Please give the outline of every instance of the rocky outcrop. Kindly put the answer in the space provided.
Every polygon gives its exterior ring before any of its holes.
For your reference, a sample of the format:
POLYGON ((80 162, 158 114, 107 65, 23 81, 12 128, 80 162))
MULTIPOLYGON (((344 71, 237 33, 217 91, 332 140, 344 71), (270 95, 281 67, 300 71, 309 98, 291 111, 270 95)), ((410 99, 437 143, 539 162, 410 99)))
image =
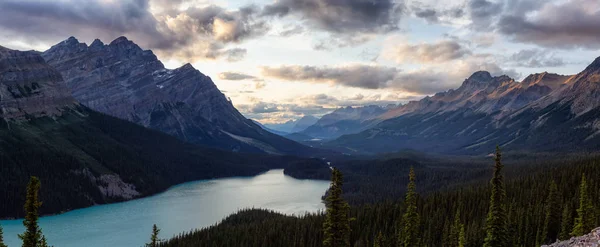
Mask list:
POLYGON ((60 71, 74 97, 84 105, 101 112, 170 134, 188 142, 234 151, 305 155, 311 152, 309 148, 264 130, 238 112, 229 100, 219 90, 210 78, 188 64, 176 69, 166 69, 151 50, 144 50, 125 37, 118 38, 107 45, 96 39, 89 47, 72 37, 46 50, 42 55, 46 61, 60 71))
POLYGON ((51 67, 46 64, 39 53, 31 51, 25 52, 17 51, 6 48, 0 46, 0 118, 15 119, 22 119, 26 117, 54 116, 59 115, 64 109, 74 105, 75 101, 63 83, 61 75, 51 67))
POLYGON ((578 237, 574 237, 569 240, 559 242, 549 245, 544 245, 541 247, 599 247, 600 245, 600 228, 597 228, 590 233, 586 235, 578 237))

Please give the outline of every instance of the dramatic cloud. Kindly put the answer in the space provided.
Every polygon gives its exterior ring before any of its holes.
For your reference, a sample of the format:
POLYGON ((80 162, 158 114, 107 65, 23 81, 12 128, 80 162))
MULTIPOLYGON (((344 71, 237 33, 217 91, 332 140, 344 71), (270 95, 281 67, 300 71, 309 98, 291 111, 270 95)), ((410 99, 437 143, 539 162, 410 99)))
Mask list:
POLYGON ((401 43, 393 45, 392 47, 384 51, 388 57, 392 58, 399 63, 438 63, 445 62, 461 58, 472 53, 471 51, 456 41, 452 40, 444 40, 433 43, 410 44, 406 43, 401 43))
POLYGON ((499 31, 519 42, 532 43, 547 47, 562 48, 573 48, 577 47, 590 48, 600 48, 600 2, 596 0, 571 0, 557 2, 549 1, 539 5, 540 9, 533 9, 524 14, 519 15, 510 13, 502 17, 498 24, 499 31))
POLYGON ((398 29, 398 24, 402 15, 403 4, 396 0, 293 0, 279 0, 276 2, 264 7, 263 15, 283 17, 290 15, 296 15, 306 20, 312 25, 323 30, 335 33, 383 33, 398 29))
POLYGON ((494 75, 507 75, 513 78, 519 78, 520 74, 513 70, 502 69, 498 64, 494 56, 487 54, 474 54, 466 58, 441 64, 437 66, 426 66, 415 70, 405 71, 390 67, 363 65, 356 65, 336 67, 296 66, 262 67, 262 76, 286 81, 299 82, 322 83, 356 88, 371 89, 389 89, 401 92, 424 95, 431 94, 457 87, 474 72, 482 70, 488 71, 494 75))
POLYGON ((43 1, 21 0, 5 0, 0 3, 0 28, 22 35, 29 35, 38 39, 50 38, 48 39, 65 38, 76 34, 113 36, 124 34, 137 33, 146 38, 158 38, 162 40, 161 34, 157 30, 157 24, 152 14, 147 11, 148 5, 147 0, 129 0, 109 2, 105 1, 87 1, 83 3, 71 1, 43 1))
POLYGON ((264 20, 256 17, 258 9, 253 6, 230 10, 213 5, 201 8, 193 7, 180 11, 174 7, 182 2, 172 6, 157 2, 164 11, 158 14, 151 13, 148 0, 128 0, 112 1, 98 0, 76 1, 58 1, 8 0, 0 2, 0 30, 22 39, 43 41, 52 44, 72 35, 88 41, 97 38, 109 40, 119 36, 127 36, 145 48, 153 49, 160 55, 188 60, 223 58, 227 61, 238 61, 244 58, 246 50, 238 48, 229 49, 226 45, 263 35, 268 31, 269 27, 264 20))
POLYGON ((523 67, 538 68, 551 67, 555 67, 564 66, 565 64, 562 58, 557 58, 552 52, 539 49, 526 49, 515 53, 509 57, 507 63, 512 64, 516 66, 523 67))
POLYGON ((454 19, 461 18, 465 14, 462 7, 458 8, 453 8, 446 10, 436 9, 434 8, 421 6, 417 1, 411 7, 412 12, 416 17, 424 19, 428 22, 433 24, 442 22, 443 19, 454 19))
POLYGON ((362 65, 354 65, 343 67, 327 67, 305 66, 292 66, 270 67, 261 67, 263 76, 289 81, 305 81, 321 83, 341 84, 346 86, 370 89, 386 88, 388 83, 393 80, 398 71, 394 68, 362 65))
POLYGON ((492 25, 495 18, 502 13, 503 5, 504 2, 502 0, 496 2, 488 0, 470 0, 467 5, 472 22, 472 26, 476 29, 481 30, 488 29, 492 25))
POLYGON ((234 80, 239 80, 256 79, 256 77, 249 75, 241 73, 233 72, 223 72, 218 75, 219 79, 224 80, 231 80, 236 81, 234 80))
POLYGON ((226 50, 222 53, 226 56, 226 60, 229 62, 236 62, 240 61, 244 59, 247 53, 247 50, 245 49, 239 48, 235 48, 233 49, 226 50))

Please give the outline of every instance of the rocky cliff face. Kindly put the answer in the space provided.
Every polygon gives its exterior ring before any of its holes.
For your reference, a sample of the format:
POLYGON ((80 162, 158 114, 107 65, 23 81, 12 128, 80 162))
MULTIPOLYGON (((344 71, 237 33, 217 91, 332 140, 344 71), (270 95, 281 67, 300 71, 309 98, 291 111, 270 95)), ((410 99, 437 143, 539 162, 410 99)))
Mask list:
POLYGON ((0 118, 21 119, 26 117, 53 116, 60 115, 64 109, 75 105, 75 101, 63 83, 61 75, 51 67, 46 64, 40 54, 32 51, 26 52, 11 50, 0 46, 0 118))
POLYGON ((136 44, 124 37, 118 38, 107 45, 96 39, 89 47, 72 37, 41 53, 45 60, 60 71, 74 97, 83 104, 95 110, 170 134, 188 142, 215 147, 231 151, 256 152, 279 154, 307 154, 311 150, 294 142, 267 132, 241 115, 215 85, 210 78, 188 64, 174 70, 166 69, 151 51, 142 49, 136 44))
POLYGON ((599 247, 600 245, 600 228, 597 228, 590 233, 586 235, 578 237, 574 237, 569 240, 559 242, 549 245, 544 245, 541 247, 599 247))

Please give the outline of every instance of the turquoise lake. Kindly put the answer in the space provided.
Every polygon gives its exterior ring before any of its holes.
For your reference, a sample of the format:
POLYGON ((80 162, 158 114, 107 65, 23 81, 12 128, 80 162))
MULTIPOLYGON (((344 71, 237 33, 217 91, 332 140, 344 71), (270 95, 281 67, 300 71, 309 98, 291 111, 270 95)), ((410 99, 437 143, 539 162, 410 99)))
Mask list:
MULTIPOLYGON (((161 228, 160 237, 164 239, 183 232, 212 225, 238 210, 248 208, 264 208, 287 214, 302 214, 306 212, 316 212, 324 209, 321 197, 329 186, 329 181, 311 180, 300 180, 284 175, 282 170, 273 170, 253 177, 240 177, 198 181, 177 185, 162 193, 154 196, 116 204, 102 205, 72 211, 59 215, 40 218, 40 224, 50 245, 57 247, 98 247, 143 246, 149 239, 152 225, 156 224, 161 228)), ((22 246, 16 234, 23 232, 22 220, 5 220, 0 222, 4 229, 5 242, 10 247, 22 246)))

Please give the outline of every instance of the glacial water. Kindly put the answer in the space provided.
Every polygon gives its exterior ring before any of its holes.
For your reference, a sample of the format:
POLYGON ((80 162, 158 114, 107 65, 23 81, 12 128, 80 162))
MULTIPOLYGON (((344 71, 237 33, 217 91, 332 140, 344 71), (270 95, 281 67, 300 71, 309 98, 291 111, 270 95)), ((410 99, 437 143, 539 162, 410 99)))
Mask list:
MULTIPOLYGON (((179 233, 212 225, 238 210, 248 208, 264 208, 287 214, 302 214, 306 212, 314 212, 325 209, 320 199, 330 184, 326 181, 312 180, 299 180, 284 175, 282 170, 273 170, 253 177, 242 177, 197 181, 178 185, 160 194, 154 196, 116 204, 102 205, 72 211, 59 215, 40 218, 40 224, 49 243, 57 247, 122 247, 135 247, 142 246, 149 240, 152 225, 157 224, 161 229, 160 238, 168 238, 179 233)), ((4 229, 5 242, 11 247, 22 246, 17 234, 23 232, 22 220, 6 220, 0 222, 4 229)))

